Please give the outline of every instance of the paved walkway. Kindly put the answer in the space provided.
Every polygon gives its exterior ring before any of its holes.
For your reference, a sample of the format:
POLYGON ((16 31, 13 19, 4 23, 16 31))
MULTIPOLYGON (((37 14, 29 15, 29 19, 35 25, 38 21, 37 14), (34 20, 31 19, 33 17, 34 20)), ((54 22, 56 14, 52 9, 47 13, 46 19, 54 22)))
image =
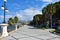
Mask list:
POLYGON ((26 25, 20 28, 20 29, 15 32, 11 33, 10 34, 9 36, 1 39, 0 40, 60 40, 60 36, 58 35, 53 34, 48 32, 50 30, 47 30, 35 29, 32 27, 26 25))

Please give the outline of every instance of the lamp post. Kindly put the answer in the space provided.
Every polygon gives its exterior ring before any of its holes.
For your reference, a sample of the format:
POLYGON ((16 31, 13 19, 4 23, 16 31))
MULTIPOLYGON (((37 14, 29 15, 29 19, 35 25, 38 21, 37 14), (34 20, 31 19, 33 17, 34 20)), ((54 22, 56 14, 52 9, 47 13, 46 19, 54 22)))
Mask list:
POLYGON ((4 5, 1 7, 4 12, 4 18, 3 23, 6 23, 5 18, 6 11, 7 13, 8 11, 6 7, 6 4, 7 0, 4 0, 4 5))
POLYGON ((5 21, 5 15, 7 11, 8 13, 8 10, 6 8, 6 4, 7 0, 4 0, 4 5, 1 7, 4 12, 4 19, 2 24, 0 24, 1 28, 1 35, 2 33, 1 37, 4 37, 8 36, 7 27, 8 25, 5 21))

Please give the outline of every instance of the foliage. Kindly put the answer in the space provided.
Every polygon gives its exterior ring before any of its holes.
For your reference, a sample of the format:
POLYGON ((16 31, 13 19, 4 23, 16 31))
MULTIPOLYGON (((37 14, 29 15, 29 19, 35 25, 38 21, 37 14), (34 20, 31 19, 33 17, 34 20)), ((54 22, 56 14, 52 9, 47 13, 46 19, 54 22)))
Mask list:
POLYGON ((9 25, 13 25, 14 23, 12 18, 9 18, 8 23, 9 25))
POLYGON ((18 21, 18 17, 16 15, 14 18, 14 23, 15 25, 18 21))
POLYGON ((52 29, 52 24, 56 22, 56 20, 60 20, 60 1, 58 2, 49 4, 42 9, 42 15, 40 14, 35 15, 33 18, 33 20, 29 23, 35 26, 36 24, 37 27, 42 24, 45 25, 47 25, 48 20, 49 21, 49 25, 52 29))
POLYGON ((15 16, 13 20, 13 18, 9 18, 8 23, 10 26, 15 25, 18 21, 18 17, 15 16))
POLYGON ((56 33, 60 33, 60 30, 55 30, 56 33))
POLYGON ((49 4, 45 7, 42 9, 42 12, 45 18, 43 19, 45 19, 44 22, 50 21, 48 22, 51 24, 51 28, 54 21, 55 23, 55 19, 56 21, 58 17, 58 21, 60 18, 59 14, 60 16, 59 12, 60 14, 60 1, 52 4, 49 4))
POLYGON ((43 20, 43 19, 41 14, 38 14, 33 17, 33 21, 36 26, 41 24, 43 20))
POLYGON ((34 16, 33 19, 29 24, 32 26, 39 28, 41 25, 42 27, 43 21, 43 15, 39 14, 38 14, 34 16))

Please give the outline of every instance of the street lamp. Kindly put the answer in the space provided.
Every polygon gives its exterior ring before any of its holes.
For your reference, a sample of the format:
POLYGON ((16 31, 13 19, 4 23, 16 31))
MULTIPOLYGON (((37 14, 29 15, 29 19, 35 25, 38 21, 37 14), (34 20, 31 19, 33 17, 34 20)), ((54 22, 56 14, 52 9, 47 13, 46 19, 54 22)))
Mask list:
POLYGON ((5 15, 7 11, 8 13, 8 10, 6 8, 6 4, 7 0, 4 0, 4 5, 1 7, 4 12, 4 18, 3 23, 7 23, 5 21, 5 15))

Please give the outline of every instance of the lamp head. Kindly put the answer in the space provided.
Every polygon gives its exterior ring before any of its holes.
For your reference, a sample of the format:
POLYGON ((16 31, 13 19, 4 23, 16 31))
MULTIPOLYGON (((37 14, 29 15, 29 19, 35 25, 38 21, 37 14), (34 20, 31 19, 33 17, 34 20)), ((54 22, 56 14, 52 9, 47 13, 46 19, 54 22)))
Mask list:
POLYGON ((7 2, 7 0, 4 0, 4 2, 7 2))
POLYGON ((7 9, 5 11, 6 13, 9 12, 7 9))
POLYGON ((1 8, 3 11, 5 9, 3 5, 1 8))

